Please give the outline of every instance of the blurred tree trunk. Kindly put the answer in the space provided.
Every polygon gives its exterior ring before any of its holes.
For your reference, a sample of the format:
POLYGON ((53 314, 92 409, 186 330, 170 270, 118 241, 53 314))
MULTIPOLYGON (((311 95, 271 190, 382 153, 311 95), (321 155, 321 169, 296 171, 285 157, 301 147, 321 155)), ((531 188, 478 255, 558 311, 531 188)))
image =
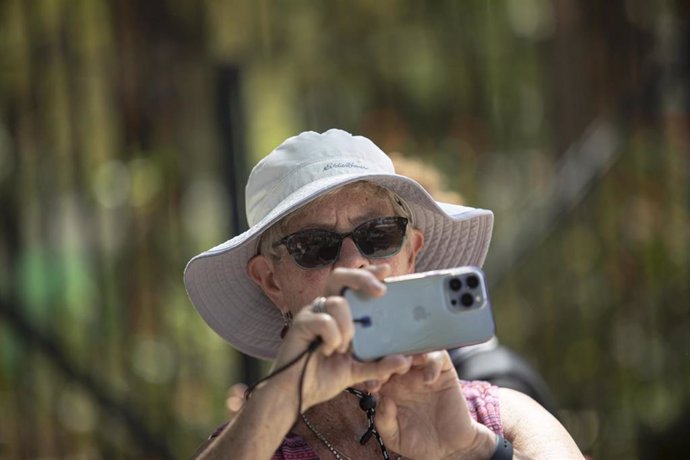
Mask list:
MULTIPOLYGON (((576 0, 555 0, 555 33, 551 50, 552 72, 552 101, 558 152, 564 152, 586 129, 589 124, 600 115, 620 110, 642 110, 641 103, 657 103, 640 99, 651 89, 653 73, 657 69, 649 59, 655 24, 648 23, 656 17, 656 7, 646 5, 642 2, 618 0, 602 2, 580 2, 576 0), (630 20, 630 14, 641 22, 635 23, 630 20)), ((634 113, 618 113, 627 117, 634 113)))

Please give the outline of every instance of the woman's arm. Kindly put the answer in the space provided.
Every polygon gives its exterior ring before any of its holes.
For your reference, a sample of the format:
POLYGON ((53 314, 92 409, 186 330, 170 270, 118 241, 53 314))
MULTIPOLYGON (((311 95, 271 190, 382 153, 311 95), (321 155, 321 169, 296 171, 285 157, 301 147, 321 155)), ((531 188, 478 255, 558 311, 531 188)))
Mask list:
POLYGON ((515 458, 542 459, 582 459, 583 455, 570 435, 557 419, 531 398, 517 391, 501 387, 499 391, 501 418, 506 438, 513 443, 515 450, 515 458))
POLYGON ((306 350, 317 337, 322 341, 311 356, 307 355, 261 384, 253 391, 252 395, 232 421, 214 440, 202 447, 202 453, 197 457, 204 459, 227 458, 230 453, 233 458, 269 459, 297 419, 299 392, 302 392, 302 411, 334 397, 348 386, 367 381, 375 381, 379 385, 389 379, 392 374, 408 372, 413 359, 399 355, 386 357, 378 361, 366 363, 355 361, 348 350, 354 330, 352 319, 347 302, 341 296, 328 297, 325 303, 327 313, 315 312, 310 308, 305 308, 296 315, 292 325, 281 346, 275 365, 275 369, 280 369, 306 350), (303 374, 304 378, 300 389, 300 379, 303 374))
POLYGON ((278 375, 258 387, 253 393, 251 398, 245 402, 242 408, 216 438, 207 443, 197 458, 206 460, 211 459, 269 459, 278 448, 295 421, 295 416, 297 412, 297 397, 286 397, 288 393, 296 395, 298 383, 286 381, 286 376, 278 375), (294 393, 285 390, 291 386, 294 393))

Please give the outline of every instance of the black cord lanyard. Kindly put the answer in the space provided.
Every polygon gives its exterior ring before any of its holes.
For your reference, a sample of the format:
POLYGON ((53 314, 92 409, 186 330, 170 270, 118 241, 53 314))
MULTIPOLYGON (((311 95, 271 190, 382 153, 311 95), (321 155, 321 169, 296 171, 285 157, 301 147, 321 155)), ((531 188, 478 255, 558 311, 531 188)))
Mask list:
POLYGON ((368 424, 368 429, 361 437, 359 441, 362 445, 366 444, 371 438, 373 434, 379 445, 384 459, 389 460, 390 458, 388 451, 384 444, 382 439, 375 426, 374 419, 377 402, 374 396, 369 393, 358 390, 354 388, 349 387, 345 390, 359 398, 359 405, 362 410, 366 412, 368 424))

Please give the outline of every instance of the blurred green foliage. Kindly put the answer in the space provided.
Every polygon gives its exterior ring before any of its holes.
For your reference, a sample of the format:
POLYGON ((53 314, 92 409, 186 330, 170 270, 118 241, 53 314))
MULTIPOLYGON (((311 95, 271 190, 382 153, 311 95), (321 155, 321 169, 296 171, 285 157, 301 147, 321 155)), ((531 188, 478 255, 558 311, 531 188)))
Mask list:
POLYGON ((388 152, 398 151, 438 167, 446 183, 469 203, 496 210, 494 250, 487 264, 501 340, 529 358, 551 385, 562 409, 561 418, 582 448, 596 458, 667 458, 659 446, 690 411, 690 145, 688 55, 688 2, 631 0, 371 1, 124 0, 0 1, 0 193, 3 219, 0 228, 0 458, 73 457, 101 458, 186 457, 227 415, 223 403, 228 385, 244 379, 238 355, 205 327, 185 296, 181 274, 189 257, 232 236, 231 199, 223 167, 217 104, 220 69, 230 66, 241 74, 242 111, 232 113, 244 129, 246 164, 252 164, 285 138, 305 129, 339 127, 369 136, 388 152), (590 142, 588 151, 611 160, 593 165, 581 152, 588 133, 602 124, 611 127, 616 143, 590 142), (558 200, 573 175, 586 174, 586 181, 565 200, 558 200), (576 169, 565 168, 567 158, 585 158, 576 169))

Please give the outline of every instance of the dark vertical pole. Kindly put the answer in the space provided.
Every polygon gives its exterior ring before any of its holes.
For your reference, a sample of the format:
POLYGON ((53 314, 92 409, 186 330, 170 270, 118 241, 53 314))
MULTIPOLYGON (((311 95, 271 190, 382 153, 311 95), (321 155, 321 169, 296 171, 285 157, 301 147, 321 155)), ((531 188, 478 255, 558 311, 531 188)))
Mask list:
MULTIPOLYGON (((231 229, 234 235, 240 234, 247 229, 244 202, 244 186, 246 179, 244 125, 244 114, 241 96, 240 70, 237 65, 226 64, 219 67, 217 110, 218 131, 220 138, 221 160, 225 182, 231 202, 231 229)), ((261 371, 259 361, 242 354, 242 377, 244 382, 251 384, 259 379, 261 371)))

